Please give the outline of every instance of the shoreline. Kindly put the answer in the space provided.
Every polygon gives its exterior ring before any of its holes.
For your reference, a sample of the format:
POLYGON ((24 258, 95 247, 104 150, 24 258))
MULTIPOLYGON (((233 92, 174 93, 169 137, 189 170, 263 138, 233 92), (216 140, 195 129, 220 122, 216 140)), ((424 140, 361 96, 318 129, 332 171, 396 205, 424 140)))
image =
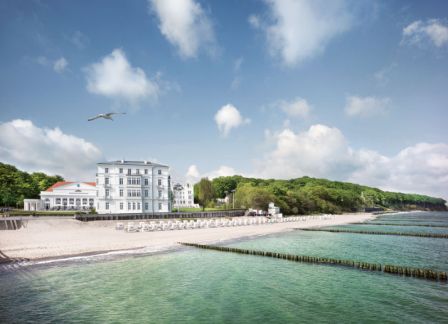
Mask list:
POLYGON ((255 225, 232 227, 224 227, 165 231, 128 233, 114 229, 117 221, 80 222, 72 219, 38 219, 28 222, 27 226, 18 230, 2 231, 0 238, 0 251, 15 263, 14 260, 41 264, 62 261, 79 258, 92 258, 131 254, 136 255, 163 252, 179 248, 178 241, 194 243, 209 244, 223 243, 238 240, 243 240, 290 231, 300 228, 341 225, 371 220, 379 216, 369 213, 336 214, 334 219, 309 219, 305 221, 288 222, 265 225, 255 225))

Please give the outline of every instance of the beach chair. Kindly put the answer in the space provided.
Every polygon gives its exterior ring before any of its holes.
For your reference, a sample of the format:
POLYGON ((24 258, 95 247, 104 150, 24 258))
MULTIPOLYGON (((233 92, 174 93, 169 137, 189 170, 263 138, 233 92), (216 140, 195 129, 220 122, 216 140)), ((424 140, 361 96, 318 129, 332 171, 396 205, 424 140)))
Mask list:
POLYGON ((126 227, 126 232, 137 232, 138 230, 137 226, 132 222, 129 222, 126 227))
POLYGON ((124 228, 124 224, 122 223, 117 223, 115 227, 116 230, 123 230, 124 228))

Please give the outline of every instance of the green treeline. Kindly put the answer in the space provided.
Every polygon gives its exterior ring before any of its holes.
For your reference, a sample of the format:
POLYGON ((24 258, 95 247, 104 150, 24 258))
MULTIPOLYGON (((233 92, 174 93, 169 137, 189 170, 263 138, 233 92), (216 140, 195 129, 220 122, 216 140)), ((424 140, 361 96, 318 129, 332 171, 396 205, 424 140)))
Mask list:
MULTIPOLYGON (((445 200, 424 195, 382 191, 376 188, 350 183, 305 177, 288 180, 247 178, 240 176, 217 177, 211 181, 213 192, 215 198, 223 198, 230 192, 230 200, 234 196, 236 208, 253 208, 266 210, 269 202, 273 202, 280 207, 282 213, 287 215, 298 214, 327 213, 336 213, 361 211, 367 208, 379 208, 399 210, 411 210, 415 209, 430 210, 446 210, 445 200)), ((201 191, 201 187, 196 183, 195 188, 195 196, 201 191)))
POLYGON ((57 175, 53 176, 49 176, 44 173, 39 172, 29 173, 19 170, 14 166, 0 162, 0 206, 10 206, 12 207, 23 206, 23 199, 28 198, 39 198, 40 191, 43 191, 58 181, 65 181, 62 177, 57 175))

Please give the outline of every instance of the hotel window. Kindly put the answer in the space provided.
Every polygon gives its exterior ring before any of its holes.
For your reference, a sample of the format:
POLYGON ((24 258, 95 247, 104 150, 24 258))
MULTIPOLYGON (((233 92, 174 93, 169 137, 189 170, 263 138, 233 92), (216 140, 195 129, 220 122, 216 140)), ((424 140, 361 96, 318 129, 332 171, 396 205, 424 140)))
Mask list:
POLYGON ((123 178, 119 178, 119 185, 123 185, 123 178))
POLYGON ((161 198, 162 198, 162 192, 160 189, 158 192, 158 197, 161 198))
POLYGON ((148 197, 149 196, 149 192, 150 191, 146 190, 144 192, 145 197, 148 197))
POLYGON ((136 204, 134 203, 136 202, 132 203, 133 210, 137 209, 136 208, 136 204))
POLYGON ((108 173, 109 171, 109 169, 107 168, 105 168, 105 173, 108 173))
POLYGON ((61 204, 61 198, 56 198, 56 204, 61 204))
POLYGON ((149 183, 148 179, 144 179, 144 184, 146 187, 149 183))
POLYGON ((162 174, 162 170, 159 169, 158 171, 158 175, 161 175, 162 174))
POLYGON ((74 203, 74 198, 69 198, 69 204, 73 205, 74 203))
POLYGON ((140 174, 140 170, 138 169, 136 169, 136 174, 139 175, 140 174))
POLYGON ((82 204, 85 205, 87 205, 87 198, 83 198, 82 200, 82 204))
POLYGON ((147 175, 148 173, 148 169, 144 169, 144 174, 147 175))
POLYGON ((161 186, 162 184, 162 180, 160 179, 158 179, 158 185, 161 186))
POLYGON ((123 202, 120 202, 120 210, 123 210, 123 202))
POLYGON ((109 208, 109 204, 107 201, 105 204, 105 209, 108 210, 109 208))
POLYGON ((149 208, 149 207, 148 203, 145 203, 145 210, 148 210, 149 208))
POLYGON ((127 174, 130 175, 131 175, 131 169, 127 169, 127 174))
POLYGON ((119 192, 119 196, 122 197, 123 197, 123 189, 120 189, 119 192))
POLYGON ((109 179, 107 176, 105 179, 105 184, 108 185, 109 185, 109 179))
POLYGON ((162 203, 159 203, 158 206, 159 211, 162 210, 162 203))
POLYGON ((123 168, 119 168, 119 173, 122 174, 123 172, 123 168))
POLYGON ((109 193, 110 195, 109 189, 106 189, 105 192, 105 196, 108 197, 109 197, 109 193))
POLYGON ((89 201, 90 206, 93 206, 94 204, 94 199, 92 198, 90 198, 89 201))
POLYGON ((80 205, 81 204, 81 200, 82 199, 78 198, 76 200, 76 205, 80 205))
POLYGON ((132 203, 128 202, 128 210, 131 210, 131 204, 132 203))
POLYGON ((134 177, 130 177, 132 178, 128 178, 127 184, 130 185, 140 185, 141 181, 140 182, 140 178, 134 177))
POLYGON ((139 201, 137 204, 137 210, 140 210, 140 206, 141 208, 139 201))

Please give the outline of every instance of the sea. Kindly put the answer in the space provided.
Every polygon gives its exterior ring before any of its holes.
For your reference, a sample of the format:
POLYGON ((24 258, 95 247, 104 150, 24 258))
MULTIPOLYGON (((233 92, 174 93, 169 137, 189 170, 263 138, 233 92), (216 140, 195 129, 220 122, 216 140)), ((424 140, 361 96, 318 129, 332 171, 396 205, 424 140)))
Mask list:
MULTIPOLYGON (((0 323, 277 323, 448 323, 448 284, 440 282, 336 266, 299 263, 285 260, 184 247, 177 250, 161 253, 76 258, 55 262, 41 262, 3 266, 0 271, 0 323)), ((296 231, 224 243, 221 245, 312 256, 327 257, 433 269, 448 272, 448 239, 420 237, 321 232, 296 231)), ((333 228, 375 231, 434 233, 448 233, 448 212, 413 212, 382 215, 365 225, 346 225, 333 228)))

